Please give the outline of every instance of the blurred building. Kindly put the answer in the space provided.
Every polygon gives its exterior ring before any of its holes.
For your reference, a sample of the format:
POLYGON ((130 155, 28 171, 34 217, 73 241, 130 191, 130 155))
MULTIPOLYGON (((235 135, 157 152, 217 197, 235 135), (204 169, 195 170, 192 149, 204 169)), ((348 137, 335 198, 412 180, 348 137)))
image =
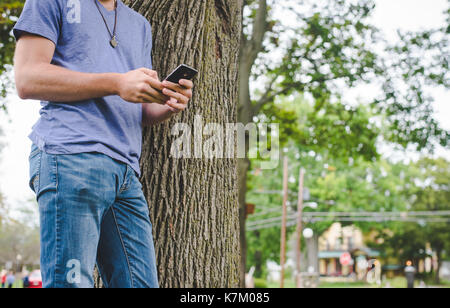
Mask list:
POLYGON ((450 262, 446 261, 444 261, 441 266, 440 275, 441 279, 443 279, 449 281, 450 281, 450 262))
POLYGON ((319 261, 319 272, 321 276, 336 277, 343 277, 358 273, 358 267, 367 267, 371 263, 368 261, 378 258, 380 253, 365 246, 363 234, 361 230, 353 225, 344 227, 339 223, 334 223, 319 239, 319 251, 318 255, 319 261))

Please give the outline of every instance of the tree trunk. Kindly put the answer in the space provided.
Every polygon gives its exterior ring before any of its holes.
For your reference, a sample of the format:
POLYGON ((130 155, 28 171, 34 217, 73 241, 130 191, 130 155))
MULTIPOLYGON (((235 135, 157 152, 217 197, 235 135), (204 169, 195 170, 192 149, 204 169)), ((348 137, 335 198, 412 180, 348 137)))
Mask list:
MULTIPOLYGON (((240 47, 239 64, 239 96, 238 121, 244 125, 253 122, 253 118, 257 111, 253 108, 250 91, 251 72, 258 54, 263 50, 263 42, 267 28, 267 20, 268 8, 266 0, 258 0, 258 11, 254 17, 252 27, 253 29, 250 37, 245 35, 242 27, 240 47)), ((245 280, 247 253, 246 224, 246 207, 247 177, 251 162, 247 159, 240 159, 238 165, 239 190, 240 226, 240 240, 241 256, 240 265, 241 271, 240 286, 245 288, 245 280)), ((248 153, 248 146, 245 152, 248 153)))
POLYGON ((436 271, 435 280, 436 285, 440 285, 441 284, 440 273, 441 268, 442 264, 441 258, 442 254, 442 250, 438 250, 436 251, 437 261, 437 267, 436 271))
POLYGON ((245 285, 245 281, 247 252, 246 227, 246 203, 247 181, 247 173, 249 169, 250 163, 248 159, 238 159, 238 186, 239 194, 238 192, 239 208, 239 215, 240 237, 240 250, 241 254, 240 261, 240 281, 239 286, 244 289, 245 285))
POLYGON ((195 115, 202 115, 204 124, 217 123, 222 125, 236 122, 237 99, 238 60, 240 42, 242 1, 212 0, 195 1, 181 0, 128 0, 132 8, 144 15, 151 22, 153 30, 153 64, 160 76, 165 76, 180 64, 185 63, 198 69, 200 73, 195 80, 194 97, 188 110, 167 123, 144 131, 143 148, 141 163, 143 189, 149 203, 154 232, 158 271, 161 287, 237 287, 239 283, 239 218, 236 159, 175 159, 170 154, 172 143, 178 136, 171 136, 171 129, 176 122, 186 123, 193 131, 195 115))
MULTIPOLYGON (((264 278, 263 275, 263 267, 262 252, 259 248, 255 253, 255 257, 254 255, 255 261, 255 270, 254 277, 257 278, 264 278)), ((256 237, 258 242, 260 242, 260 231, 255 231, 255 237, 256 237)))
MULTIPOLYGON (((240 265, 240 287, 245 288, 245 280, 247 257, 246 221, 246 204, 247 182, 247 178, 250 165, 250 161, 248 158, 242 159, 242 158, 238 160, 238 180, 239 196, 240 243, 241 256, 240 265)), ((245 53, 246 46, 241 39, 239 62, 239 89, 238 93, 239 97, 238 118, 239 122, 245 125, 251 122, 251 113, 250 80, 250 76, 252 63, 249 63, 250 60, 245 53)), ((246 141, 246 156, 248 152, 248 144, 246 141)))

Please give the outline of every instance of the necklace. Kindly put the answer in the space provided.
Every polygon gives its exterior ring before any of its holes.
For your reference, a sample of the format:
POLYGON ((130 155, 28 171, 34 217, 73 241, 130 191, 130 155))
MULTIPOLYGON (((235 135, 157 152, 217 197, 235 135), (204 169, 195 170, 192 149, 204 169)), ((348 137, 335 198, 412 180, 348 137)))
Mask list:
POLYGON ((114 2, 115 19, 114 28, 112 34, 111 32, 108 25, 106 20, 99 6, 98 1, 99 0, 94 0, 98 10, 104 22, 108 32, 109 33, 111 37, 110 44, 113 48, 116 48, 117 47, 119 43, 117 39, 116 38, 116 32, 118 17, 118 12, 117 10, 118 4, 117 0, 114 0, 115 4, 114 2))

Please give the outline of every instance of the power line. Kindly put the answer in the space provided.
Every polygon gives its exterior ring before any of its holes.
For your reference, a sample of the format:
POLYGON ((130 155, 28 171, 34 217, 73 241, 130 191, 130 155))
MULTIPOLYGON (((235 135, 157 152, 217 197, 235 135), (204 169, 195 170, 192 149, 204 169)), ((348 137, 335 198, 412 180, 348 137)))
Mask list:
POLYGON ((408 216, 450 216, 450 211, 416 211, 412 212, 305 212, 304 215, 317 216, 361 216, 403 216, 407 217, 408 216))
MULTIPOLYGON (((307 222, 321 222, 325 221, 346 222, 391 222, 395 221, 402 222, 431 223, 450 223, 450 211, 423 211, 421 212, 305 212, 302 221, 307 222)), ((279 216, 261 220, 251 221, 247 224, 247 230, 249 231, 275 227, 280 227, 281 217, 279 216)), ((288 216, 288 226, 296 225, 297 213, 293 213, 288 216)))
MULTIPOLYGON (((415 217, 422 216, 450 216, 450 211, 418 211, 416 212, 304 212, 304 217, 348 217, 346 216, 354 217, 367 217, 365 216, 374 217, 387 217, 394 216, 407 217, 411 216, 415 217)), ((280 211, 279 207, 274 209, 265 211, 260 213, 256 213, 253 217, 260 216, 274 212, 278 212, 280 211)), ((258 222, 271 222, 277 219, 281 219, 281 217, 274 217, 270 218, 257 221, 249 221, 250 224, 258 222)), ((290 215, 289 218, 294 218, 297 214, 296 212, 290 211, 290 215)))
MULTIPOLYGON (((379 223, 386 222, 400 222, 423 223, 450 223, 450 218, 426 218, 422 219, 416 218, 394 219, 386 219, 364 218, 341 218, 333 220, 335 222, 375 222, 379 223)), ((252 231, 271 228, 280 227, 280 223, 263 224, 259 224, 250 226, 247 227, 247 231, 252 231)), ((311 220, 303 219, 304 222, 312 222, 310 223, 319 222, 330 221, 329 219, 321 218, 316 218, 311 220)), ((295 226, 297 222, 295 219, 292 219, 287 222, 287 227, 295 226)))

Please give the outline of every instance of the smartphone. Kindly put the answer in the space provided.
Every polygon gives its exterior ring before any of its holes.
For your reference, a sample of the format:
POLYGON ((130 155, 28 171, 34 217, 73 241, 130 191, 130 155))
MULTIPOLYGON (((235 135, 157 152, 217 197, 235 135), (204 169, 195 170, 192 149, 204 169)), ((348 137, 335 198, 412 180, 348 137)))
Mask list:
POLYGON ((181 79, 183 79, 192 80, 198 73, 198 71, 184 64, 182 64, 171 73, 165 80, 169 81, 170 82, 178 84, 181 79))

